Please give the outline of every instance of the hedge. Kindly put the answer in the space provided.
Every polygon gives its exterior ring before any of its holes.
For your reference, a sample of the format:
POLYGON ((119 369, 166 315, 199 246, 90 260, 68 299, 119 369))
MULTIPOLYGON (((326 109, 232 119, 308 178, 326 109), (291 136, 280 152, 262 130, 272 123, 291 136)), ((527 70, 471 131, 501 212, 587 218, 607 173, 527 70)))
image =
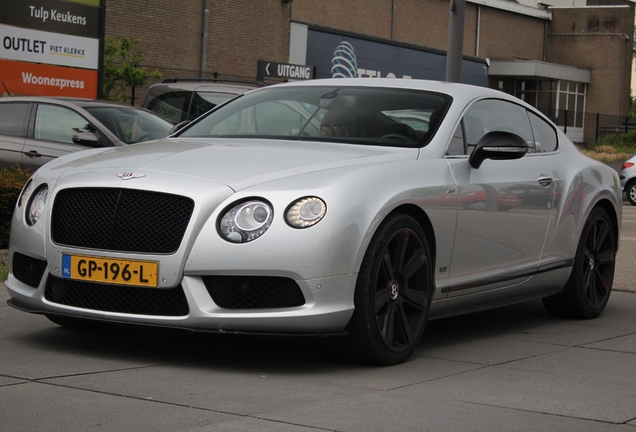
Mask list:
POLYGON ((6 167, 0 168, 0 249, 4 249, 8 248, 10 226, 14 209, 19 195, 24 185, 32 174, 32 170, 23 169, 16 165, 8 168, 6 167))

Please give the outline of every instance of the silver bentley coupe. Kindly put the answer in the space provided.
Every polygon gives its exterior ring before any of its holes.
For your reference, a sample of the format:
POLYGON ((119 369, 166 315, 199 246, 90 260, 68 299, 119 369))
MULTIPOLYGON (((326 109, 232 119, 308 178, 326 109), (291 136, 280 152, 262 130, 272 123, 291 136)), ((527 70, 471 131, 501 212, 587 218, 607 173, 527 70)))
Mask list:
POLYGON ((420 344, 427 321, 539 298, 552 315, 584 319, 596 318, 606 306, 612 287, 621 220, 621 187, 616 170, 584 156, 548 118, 518 98, 490 89, 451 83, 395 79, 330 79, 277 85, 253 90, 197 119, 168 138, 124 147, 94 149, 58 158, 39 169, 26 184, 18 200, 11 225, 8 286, 11 307, 46 316, 56 324, 78 327, 96 322, 179 328, 200 331, 285 335, 334 336, 343 351, 359 361, 390 365, 405 361, 420 344))

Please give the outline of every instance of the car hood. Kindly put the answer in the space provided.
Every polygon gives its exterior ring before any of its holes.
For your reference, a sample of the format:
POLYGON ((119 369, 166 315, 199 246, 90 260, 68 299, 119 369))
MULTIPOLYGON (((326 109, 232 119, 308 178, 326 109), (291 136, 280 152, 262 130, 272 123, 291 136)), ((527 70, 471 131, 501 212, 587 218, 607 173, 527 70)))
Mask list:
POLYGON ((345 144, 337 144, 307 141, 246 139, 234 140, 216 138, 203 140, 189 139, 169 139, 122 147, 83 152, 83 156, 71 155, 60 158, 45 165, 45 169, 67 176, 88 171, 94 173, 100 171, 137 174, 164 173, 201 179, 225 185, 236 191, 261 183, 305 173, 338 168, 384 163, 399 160, 412 160, 417 158, 419 150, 413 149, 345 144))

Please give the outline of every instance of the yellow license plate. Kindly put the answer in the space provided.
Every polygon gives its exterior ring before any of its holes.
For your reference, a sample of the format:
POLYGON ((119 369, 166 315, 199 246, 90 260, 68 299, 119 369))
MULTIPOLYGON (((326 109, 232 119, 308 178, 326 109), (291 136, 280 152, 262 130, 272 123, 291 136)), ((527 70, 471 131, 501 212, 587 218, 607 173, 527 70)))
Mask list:
POLYGON ((143 261, 103 258, 91 256, 73 255, 64 254, 62 258, 62 274, 63 278, 113 284, 158 287, 158 263, 151 261, 143 261))

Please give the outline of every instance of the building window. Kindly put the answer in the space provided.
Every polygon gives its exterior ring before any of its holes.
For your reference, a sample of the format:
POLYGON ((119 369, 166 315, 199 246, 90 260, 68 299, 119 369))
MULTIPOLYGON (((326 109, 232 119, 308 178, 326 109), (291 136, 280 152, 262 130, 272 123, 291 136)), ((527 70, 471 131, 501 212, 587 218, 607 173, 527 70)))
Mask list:
POLYGON ((586 93, 586 84, 562 80, 557 81, 556 104, 558 111, 557 116, 559 125, 569 127, 582 128, 584 120, 585 101, 586 93))
POLYGON ((553 80, 533 78, 505 78, 498 80, 497 86, 499 90, 513 95, 535 107, 560 126, 568 128, 583 128, 585 107, 586 89, 586 84, 562 80, 553 80))

